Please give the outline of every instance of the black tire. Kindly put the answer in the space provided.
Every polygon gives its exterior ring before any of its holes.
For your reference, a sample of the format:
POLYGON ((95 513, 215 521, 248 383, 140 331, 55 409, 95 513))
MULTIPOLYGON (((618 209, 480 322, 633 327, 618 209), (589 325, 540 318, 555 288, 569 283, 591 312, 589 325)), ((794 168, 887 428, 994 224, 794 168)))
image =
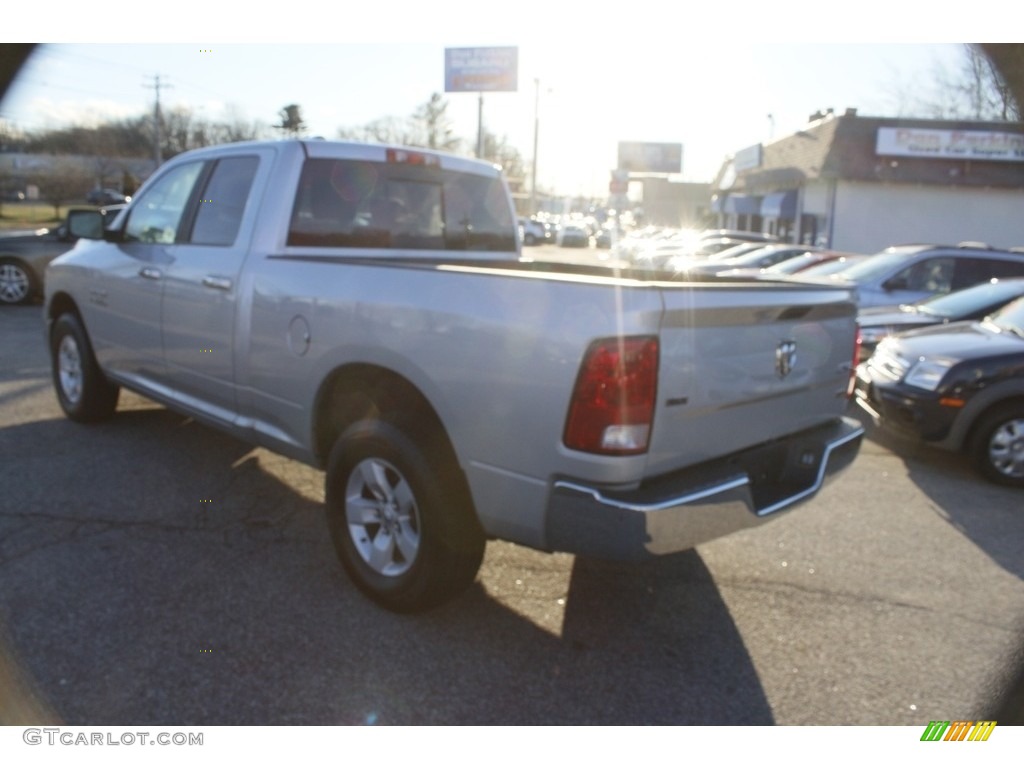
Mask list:
POLYGON ((20 261, 10 258, 0 258, 0 304, 15 305, 29 303, 39 292, 38 282, 31 270, 20 261))
POLYGON ((53 327, 51 338, 51 366, 53 382, 59 403, 64 412, 70 419, 80 422, 95 422, 110 418, 116 410, 119 388, 105 378, 97 364, 86 333, 79 318, 70 312, 58 317, 53 327))
POLYGON ((326 478, 326 507, 328 522, 335 549, 349 577, 363 593, 385 608, 400 613, 423 611, 439 605, 462 593, 474 580, 483 557, 486 540, 474 513, 465 482, 454 462, 437 458, 451 453, 441 441, 383 420, 361 420, 344 431, 330 453, 326 478))
POLYGON ((979 421, 973 432, 970 450, 981 473, 994 482, 1015 487, 1024 487, 1024 404, 1016 403, 998 408, 987 414, 979 421))
POLYGON ((527 246, 532 246, 536 245, 537 241, 536 236, 531 233, 527 233, 524 237, 524 244, 527 246))

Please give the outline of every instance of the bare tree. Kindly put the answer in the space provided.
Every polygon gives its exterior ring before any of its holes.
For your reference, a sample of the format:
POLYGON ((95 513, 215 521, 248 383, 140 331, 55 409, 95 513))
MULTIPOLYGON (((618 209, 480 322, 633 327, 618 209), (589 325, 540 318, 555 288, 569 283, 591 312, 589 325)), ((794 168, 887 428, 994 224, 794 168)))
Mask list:
POLYGON ((32 176, 32 182, 38 186, 41 198, 54 207, 54 218, 60 218, 60 206, 70 202, 81 200, 85 195, 90 187, 91 179, 90 173, 77 164, 66 159, 62 159, 54 162, 48 170, 38 172, 32 176))
POLYGON ((270 137, 269 126, 258 121, 249 121, 245 116, 242 110, 236 105, 228 105, 225 111, 225 119, 213 125, 210 129, 218 139, 217 143, 229 143, 256 140, 270 137))
POLYGON ((493 134, 485 131, 483 139, 483 158, 501 166, 511 191, 514 193, 523 191, 526 174, 526 168, 521 154, 515 147, 508 143, 508 139, 504 136, 500 138, 493 134))
POLYGON ((415 139, 408 120, 390 116, 377 119, 361 127, 349 128, 339 128, 336 135, 340 139, 354 141, 366 141, 400 145, 415 145, 415 139))
POLYGON ((935 119, 957 119, 1007 121, 1021 120, 1020 107, 1002 75, 978 44, 964 44, 962 59, 954 70, 939 64, 935 64, 932 83, 923 86, 910 87, 896 83, 896 97, 900 106, 899 113, 904 116, 916 116, 935 119))
POLYGON ((1010 96, 1018 109, 1018 116, 1024 105, 1024 44, 1018 43, 983 43, 977 45, 986 55, 997 73, 1005 90, 1010 96))
POLYGON ((460 146, 461 140, 455 135, 446 113, 448 103, 439 93, 435 92, 428 101, 418 107, 412 118, 413 145, 448 151, 454 151, 460 146))

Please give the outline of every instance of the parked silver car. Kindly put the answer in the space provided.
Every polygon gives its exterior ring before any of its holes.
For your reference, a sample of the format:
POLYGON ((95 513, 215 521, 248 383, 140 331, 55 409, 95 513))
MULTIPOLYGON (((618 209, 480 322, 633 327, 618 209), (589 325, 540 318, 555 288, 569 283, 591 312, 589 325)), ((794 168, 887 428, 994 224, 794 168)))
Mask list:
POLYGON ((858 287, 858 307, 891 306, 915 303, 932 296, 945 294, 998 278, 1019 277, 1024 276, 1024 252, 993 249, 980 243, 963 243, 957 246, 917 245, 904 245, 891 247, 843 271, 832 275, 832 279, 852 282, 858 287))

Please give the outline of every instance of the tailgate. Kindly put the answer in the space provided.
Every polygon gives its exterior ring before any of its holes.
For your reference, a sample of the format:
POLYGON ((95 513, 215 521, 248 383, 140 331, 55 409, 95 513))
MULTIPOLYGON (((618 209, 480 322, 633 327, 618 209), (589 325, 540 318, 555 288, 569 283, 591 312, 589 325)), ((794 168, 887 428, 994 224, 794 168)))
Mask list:
POLYGON ((736 283, 679 285, 665 288, 658 399, 647 469, 648 476, 661 474, 712 458, 723 456, 832 420, 844 413, 855 342, 855 306, 850 290, 826 286, 776 283, 736 283))

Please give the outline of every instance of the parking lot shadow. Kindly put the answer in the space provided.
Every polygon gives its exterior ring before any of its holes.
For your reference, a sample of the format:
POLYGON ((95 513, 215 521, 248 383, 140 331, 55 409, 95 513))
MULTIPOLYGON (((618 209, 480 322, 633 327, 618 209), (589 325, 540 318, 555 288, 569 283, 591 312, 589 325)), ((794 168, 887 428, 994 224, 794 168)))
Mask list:
POLYGON ((0 454, 15 458, 0 465, 0 481, 7 490, 0 513, 0 618, 10 642, 6 662, 21 661, 19 688, 30 709, 0 708, 12 722, 39 722, 41 711, 68 725, 510 724, 623 724, 770 723, 773 717, 737 629, 700 557, 694 552, 637 567, 547 555, 500 542, 489 546, 480 578, 465 595, 432 613, 396 616, 367 601, 347 580, 332 549, 322 516, 322 473, 216 433, 159 407, 121 411, 107 424, 84 427, 58 418, 0 429, 0 454), (533 596, 499 594, 494 587, 500 569, 556 571, 570 567, 561 587, 533 596), (550 611, 562 611, 561 630, 546 617, 550 611))
POLYGON ((594 667, 628 666, 629 690, 619 691, 624 698, 642 696, 649 708, 649 723, 666 724, 746 725, 773 723, 773 716, 756 671, 729 612, 708 569, 695 550, 640 564, 609 562, 579 557, 575 558, 563 626, 562 640, 584 657, 594 667))

